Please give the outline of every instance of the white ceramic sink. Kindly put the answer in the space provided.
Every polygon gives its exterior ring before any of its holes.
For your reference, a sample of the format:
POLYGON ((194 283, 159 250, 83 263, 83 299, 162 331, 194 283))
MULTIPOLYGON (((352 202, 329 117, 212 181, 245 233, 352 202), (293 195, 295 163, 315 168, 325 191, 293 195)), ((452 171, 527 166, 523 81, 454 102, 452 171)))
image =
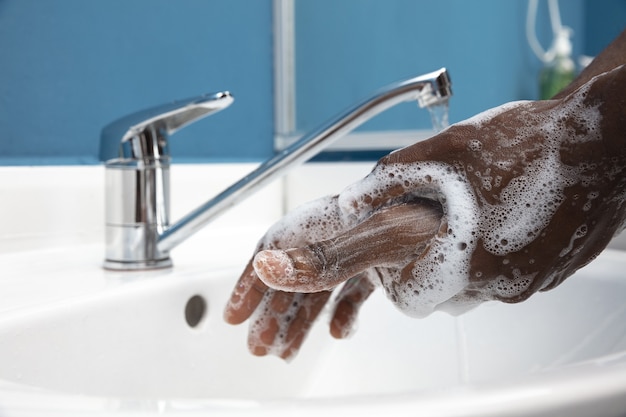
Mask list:
POLYGON ((320 319, 299 355, 289 365, 274 357, 257 358, 246 352, 246 326, 229 326, 222 322, 222 311, 230 291, 251 250, 272 215, 262 217, 257 226, 225 224, 174 251, 174 270, 137 273, 106 272, 100 268, 103 246, 97 242, 28 248, 0 253, 4 272, 0 281, 0 416, 91 414, 100 415, 319 415, 324 413, 361 416, 372 415, 494 416, 515 415, 620 416, 626 407, 626 252, 609 250, 554 291, 534 296, 527 302, 516 305, 489 303, 458 318, 439 313, 421 321, 403 317, 377 292, 363 308, 357 333, 348 340, 336 341, 327 334, 327 315, 320 319), (208 306, 196 326, 189 325, 184 314, 188 301, 199 295, 208 306))

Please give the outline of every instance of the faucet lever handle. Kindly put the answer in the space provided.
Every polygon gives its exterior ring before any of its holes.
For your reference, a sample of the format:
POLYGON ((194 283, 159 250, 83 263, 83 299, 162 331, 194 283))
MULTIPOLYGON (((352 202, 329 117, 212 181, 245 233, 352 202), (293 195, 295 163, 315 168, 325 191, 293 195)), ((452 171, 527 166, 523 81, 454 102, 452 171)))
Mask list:
POLYGON ((153 150, 148 148, 159 148, 158 154, 165 150, 167 136, 192 123, 202 118, 215 113, 229 106, 235 100, 229 91, 215 93, 207 94, 183 100, 176 101, 136 112, 118 119, 103 128, 101 134, 100 160, 107 161, 119 157, 136 159, 146 156, 146 151, 151 156, 155 156, 153 150))

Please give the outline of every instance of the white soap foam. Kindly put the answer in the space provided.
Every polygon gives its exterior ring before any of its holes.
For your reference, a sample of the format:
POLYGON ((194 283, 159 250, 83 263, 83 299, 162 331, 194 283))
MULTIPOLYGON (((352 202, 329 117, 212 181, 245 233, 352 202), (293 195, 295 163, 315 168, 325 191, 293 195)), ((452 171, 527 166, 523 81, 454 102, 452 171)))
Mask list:
POLYGON ((561 251, 559 256, 562 257, 568 254, 573 250, 574 244, 577 239, 583 238, 587 234, 588 228, 586 224, 582 224, 584 225, 579 226, 571 237, 570 240, 569 245, 561 251))
POLYGON ((500 106, 488 109, 469 118, 458 124, 470 124, 474 125, 481 126, 488 122, 497 115, 516 108, 527 103, 531 102, 527 100, 521 100, 507 103, 500 106))
MULTIPOLYGON (((480 232, 487 250, 496 255, 505 255, 519 250, 534 240, 548 224, 554 214, 565 199, 564 190, 580 180, 583 167, 571 166, 562 163, 560 159, 561 145, 600 140, 599 132, 600 114, 597 107, 585 107, 583 102, 588 86, 580 90, 575 99, 557 111, 553 111, 549 114, 539 115, 522 109, 526 102, 516 102, 504 107, 503 110, 515 109, 524 119, 525 125, 518 129, 520 136, 529 136, 539 131, 544 139, 540 156, 526 166, 523 174, 515 178, 501 191, 499 204, 490 204, 481 198, 483 210, 480 232)), ((485 120, 483 116, 464 123, 480 125, 485 120)), ((513 140, 512 144, 517 144, 520 140, 513 140)))
POLYGON ((275 289, 286 291, 292 291, 289 286, 294 282, 295 269, 294 265, 290 257, 284 252, 280 250, 274 250, 270 251, 262 251, 256 254, 253 264, 257 276, 265 283, 275 289))
POLYGON ((494 294, 502 298, 510 298, 515 297, 527 290, 533 281, 537 273, 534 273, 523 275, 519 269, 514 269, 512 277, 501 275, 492 280, 487 284, 486 288, 494 294))
POLYGON ((467 181, 448 165, 437 162, 425 162, 411 165, 402 164, 380 165, 364 180, 344 190, 339 197, 339 204, 346 218, 360 218, 367 217, 371 211, 368 203, 374 199, 384 197, 386 190, 399 186, 404 187, 407 193, 438 200, 442 205, 448 226, 447 232, 432 241, 427 254, 414 262, 411 273, 413 280, 402 280, 399 269, 383 268, 382 283, 389 298, 406 314, 415 317, 422 317, 431 313, 438 305, 466 287, 469 274, 469 258, 476 244, 475 232, 479 218, 479 212, 472 192, 467 181))
POLYGON ((311 243, 328 239, 354 226, 354 223, 344 219, 339 210, 336 197, 327 196, 302 205, 282 218, 279 222, 272 226, 261 240, 260 244, 263 249, 285 249, 302 247, 311 243))

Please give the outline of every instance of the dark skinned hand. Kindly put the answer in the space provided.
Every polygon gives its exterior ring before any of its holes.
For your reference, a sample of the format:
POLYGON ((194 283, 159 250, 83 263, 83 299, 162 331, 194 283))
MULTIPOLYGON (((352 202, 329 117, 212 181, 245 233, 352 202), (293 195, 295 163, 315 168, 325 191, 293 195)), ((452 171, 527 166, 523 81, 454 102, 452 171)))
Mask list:
POLYGON ((344 282, 336 297, 330 325, 331 334, 338 338, 346 337, 355 321, 360 307, 377 286, 382 286, 391 302, 409 316, 423 317, 438 309, 458 313, 490 300, 519 303, 538 291, 550 290, 597 256, 624 226, 626 185, 626 67, 617 65, 626 61, 626 37, 623 33, 570 87, 551 100, 509 103, 448 128, 430 139, 395 152, 382 159, 368 176, 336 196, 319 199, 290 213, 267 232, 235 288, 225 311, 225 320, 235 325, 250 319, 248 346, 255 355, 273 354, 289 360, 296 354, 316 318, 330 299, 332 291, 344 282))

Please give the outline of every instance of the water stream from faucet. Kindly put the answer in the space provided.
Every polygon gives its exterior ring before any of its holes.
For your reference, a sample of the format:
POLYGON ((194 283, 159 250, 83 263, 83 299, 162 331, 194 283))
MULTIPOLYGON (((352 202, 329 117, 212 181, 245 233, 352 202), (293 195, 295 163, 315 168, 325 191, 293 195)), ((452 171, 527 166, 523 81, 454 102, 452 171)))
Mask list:
MULTIPOLYGON (((470 379, 469 358, 468 343, 465 322, 462 316, 455 317, 455 328, 457 363, 458 374, 457 376, 459 383, 468 383, 470 379)), ((427 107, 430 114, 433 128, 435 133, 439 133, 449 126, 449 100, 442 101, 444 102, 427 107)))
POLYGON ((437 134, 449 126, 449 104, 448 100, 441 101, 441 103, 429 106, 427 108, 430 114, 433 128, 437 134))

